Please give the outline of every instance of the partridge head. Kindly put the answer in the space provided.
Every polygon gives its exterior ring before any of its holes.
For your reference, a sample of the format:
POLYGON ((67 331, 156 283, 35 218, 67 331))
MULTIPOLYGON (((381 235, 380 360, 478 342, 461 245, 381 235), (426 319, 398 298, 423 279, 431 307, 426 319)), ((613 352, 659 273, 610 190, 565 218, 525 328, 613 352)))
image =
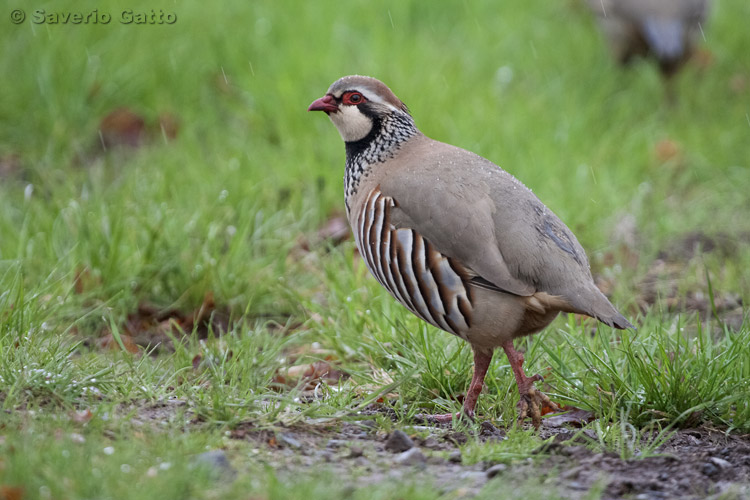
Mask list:
MULTIPOLYGON (((502 346, 509 359, 520 391, 520 419, 530 415, 535 426, 540 425, 540 405, 557 406, 532 385, 540 376, 527 377, 522 369, 523 356, 513 348, 513 339, 543 330, 561 311, 587 315, 617 329, 633 328, 594 284, 585 253, 571 231, 528 188, 500 167, 474 153, 428 138, 419 131, 405 104, 382 82, 366 76, 347 76, 333 83, 324 96, 310 104, 309 111, 324 111, 335 125, 347 147, 344 178, 346 211, 357 247, 370 272, 395 299, 421 319, 470 343, 474 354, 474 375, 463 404, 463 414, 472 417, 494 349, 502 346)), ((437 420, 451 420, 453 414, 433 417, 437 420)))

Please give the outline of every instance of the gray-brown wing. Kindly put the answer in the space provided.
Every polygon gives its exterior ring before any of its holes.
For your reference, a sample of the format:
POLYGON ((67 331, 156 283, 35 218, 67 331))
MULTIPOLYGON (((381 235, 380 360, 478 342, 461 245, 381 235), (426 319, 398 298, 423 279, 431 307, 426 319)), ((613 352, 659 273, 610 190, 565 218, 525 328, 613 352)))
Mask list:
POLYGON ((392 219, 397 226, 413 228, 430 241, 441 253, 456 259, 486 281, 505 291, 526 297, 540 291, 558 295, 577 295, 579 288, 588 288, 591 278, 585 253, 571 232, 528 188, 494 164, 470 152, 434 141, 423 141, 415 147, 420 150, 404 150, 400 156, 399 176, 383 176, 380 189, 398 203, 392 219))

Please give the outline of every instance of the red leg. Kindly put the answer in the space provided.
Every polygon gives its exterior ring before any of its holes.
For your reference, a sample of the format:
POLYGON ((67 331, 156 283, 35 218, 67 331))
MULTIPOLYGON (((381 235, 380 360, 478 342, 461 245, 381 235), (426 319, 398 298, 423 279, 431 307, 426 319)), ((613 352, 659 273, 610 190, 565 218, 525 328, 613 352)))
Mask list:
POLYGON ((502 344, 502 345, 510 364, 512 370, 516 379, 519 390, 522 393, 528 392, 528 388, 533 385, 533 381, 542 380, 541 375, 535 375, 531 377, 527 377, 524 372, 522 366, 525 360, 523 354, 515 349, 514 346, 513 341, 508 341, 502 344))
POLYGON ((464 400, 463 409, 464 414, 469 417, 474 417, 474 412, 476 404, 483 387, 485 377, 492 359, 493 354, 493 350, 485 351, 473 347, 474 361, 474 371, 471 383, 464 400))
POLYGON ((526 376, 522 367, 524 360, 523 354, 514 349, 513 341, 506 341, 502 346, 508 359, 516 380, 520 396, 519 407, 519 421, 522 421, 527 416, 531 416, 534 427, 538 429, 541 424, 541 406, 547 405, 554 410, 558 410, 559 406, 551 401, 546 395, 539 391, 534 386, 534 382, 542 380, 541 375, 526 376))
MULTIPOLYGON (((485 351, 472 347, 474 356, 474 371, 471 383, 464 399, 463 408, 463 415, 473 420, 475 407, 483 387, 485 377, 492 359, 493 354, 492 350, 485 351)), ((461 413, 456 414, 445 414, 426 416, 421 417, 426 420, 439 423, 446 423, 450 422, 455 418, 461 418, 461 413)))

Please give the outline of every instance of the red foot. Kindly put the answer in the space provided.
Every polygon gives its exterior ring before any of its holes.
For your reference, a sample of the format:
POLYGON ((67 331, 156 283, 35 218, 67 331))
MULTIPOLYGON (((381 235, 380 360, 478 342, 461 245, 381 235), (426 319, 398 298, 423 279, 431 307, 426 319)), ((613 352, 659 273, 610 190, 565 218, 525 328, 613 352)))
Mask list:
POLYGON ((512 370, 516 379, 520 397, 518 407, 519 423, 524 420, 527 416, 531 417, 533 426, 537 429, 541 426, 541 415, 560 410, 560 407, 534 386, 534 382, 543 380, 542 376, 537 374, 530 377, 526 376, 522 368, 524 360, 523 354, 514 349, 512 341, 508 341, 502 346, 506 353, 512 370))

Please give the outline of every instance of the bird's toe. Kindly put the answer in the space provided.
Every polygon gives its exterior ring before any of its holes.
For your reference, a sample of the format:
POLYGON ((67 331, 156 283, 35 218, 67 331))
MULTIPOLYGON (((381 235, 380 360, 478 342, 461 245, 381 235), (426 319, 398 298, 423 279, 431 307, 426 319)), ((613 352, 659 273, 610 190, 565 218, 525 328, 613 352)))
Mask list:
POLYGON ((518 421, 520 425, 527 417, 531 418, 533 427, 538 430, 540 428, 543 414, 559 411, 561 407, 555 403, 545 394, 532 385, 530 385, 527 391, 521 395, 518 406, 518 421))

